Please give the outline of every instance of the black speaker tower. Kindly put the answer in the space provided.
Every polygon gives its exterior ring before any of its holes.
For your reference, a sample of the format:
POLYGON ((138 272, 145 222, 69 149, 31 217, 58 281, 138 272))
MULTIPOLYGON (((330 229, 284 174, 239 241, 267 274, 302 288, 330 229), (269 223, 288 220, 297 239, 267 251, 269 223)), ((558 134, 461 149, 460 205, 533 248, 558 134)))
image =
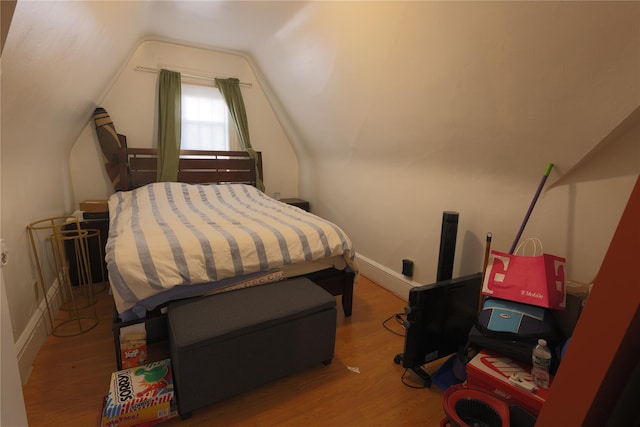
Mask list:
POLYGON ((458 221, 459 215, 457 212, 445 211, 443 215, 441 235, 439 256, 436 281, 448 280, 452 278, 457 234, 458 221))

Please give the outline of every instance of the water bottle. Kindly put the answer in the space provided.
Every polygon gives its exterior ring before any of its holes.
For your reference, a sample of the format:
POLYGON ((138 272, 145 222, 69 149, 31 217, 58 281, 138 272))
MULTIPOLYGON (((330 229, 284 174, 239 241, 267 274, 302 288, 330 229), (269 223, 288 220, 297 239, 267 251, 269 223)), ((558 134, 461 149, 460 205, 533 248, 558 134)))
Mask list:
POLYGON ((535 385, 545 389, 549 387, 549 373, 551 361, 551 352, 547 346, 547 342, 543 339, 539 339, 537 344, 532 353, 532 359, 533 365, 531 373, 532 379, 535 385))

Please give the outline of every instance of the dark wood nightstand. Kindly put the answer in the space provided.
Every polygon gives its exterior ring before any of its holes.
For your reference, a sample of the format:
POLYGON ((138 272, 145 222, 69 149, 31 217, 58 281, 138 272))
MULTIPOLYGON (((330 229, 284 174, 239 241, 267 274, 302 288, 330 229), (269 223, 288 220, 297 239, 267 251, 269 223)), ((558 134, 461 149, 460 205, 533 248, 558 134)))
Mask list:
POLYGON ((309 202, 298 198, 283 198, 279 200, 284 203, 298 207, 308 212, 310 212, 310 206, 309 202))
MULTIPOLYGON (((84 230, 97 230, 98 233, 91 235, 87 243, 92 282, 95 284, 102 283, 106 283, 108 276, 107 265, 104 259, 105 253, 105 245, 108 237, 109 223, 108 217, 104 218, 85 218, 80 220, 80 228, 84 230)), ((72 265, 76 265, 76 253, 72 242, 68 241, 64 244, 67 257, 72 263, 72 265)), ((69 268, 69 278, 72 284, 76 285, 80 283, 77 269, 69 268)))

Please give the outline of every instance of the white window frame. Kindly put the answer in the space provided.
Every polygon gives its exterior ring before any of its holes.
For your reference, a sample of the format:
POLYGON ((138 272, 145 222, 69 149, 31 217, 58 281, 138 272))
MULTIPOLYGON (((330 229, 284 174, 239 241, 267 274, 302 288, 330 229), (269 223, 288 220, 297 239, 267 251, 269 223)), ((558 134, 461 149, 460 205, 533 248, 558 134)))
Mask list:
POLYGON ((222 151, 237 150, 239 145, 236 131, 232 126, 232 121, 222 95, 216 87, 182 82, 182 86, 181 149, 186 150, 209 150, 222 151))

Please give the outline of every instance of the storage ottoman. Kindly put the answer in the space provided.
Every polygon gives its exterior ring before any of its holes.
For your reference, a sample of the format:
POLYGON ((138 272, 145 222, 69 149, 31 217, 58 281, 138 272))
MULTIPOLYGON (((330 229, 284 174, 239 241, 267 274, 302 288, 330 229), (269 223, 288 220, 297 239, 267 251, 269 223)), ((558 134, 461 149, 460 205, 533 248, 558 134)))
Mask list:
POLYGON ((168 323, 170 347, 178 407, 182 418, 188 418, 194 410, 319 363, 329 364, 334 354, 336 330, 336 307, 335 297, 306 278, 296 278, 280 282, 252 287, 199 298, 171 303, 168 308, 168 323))

